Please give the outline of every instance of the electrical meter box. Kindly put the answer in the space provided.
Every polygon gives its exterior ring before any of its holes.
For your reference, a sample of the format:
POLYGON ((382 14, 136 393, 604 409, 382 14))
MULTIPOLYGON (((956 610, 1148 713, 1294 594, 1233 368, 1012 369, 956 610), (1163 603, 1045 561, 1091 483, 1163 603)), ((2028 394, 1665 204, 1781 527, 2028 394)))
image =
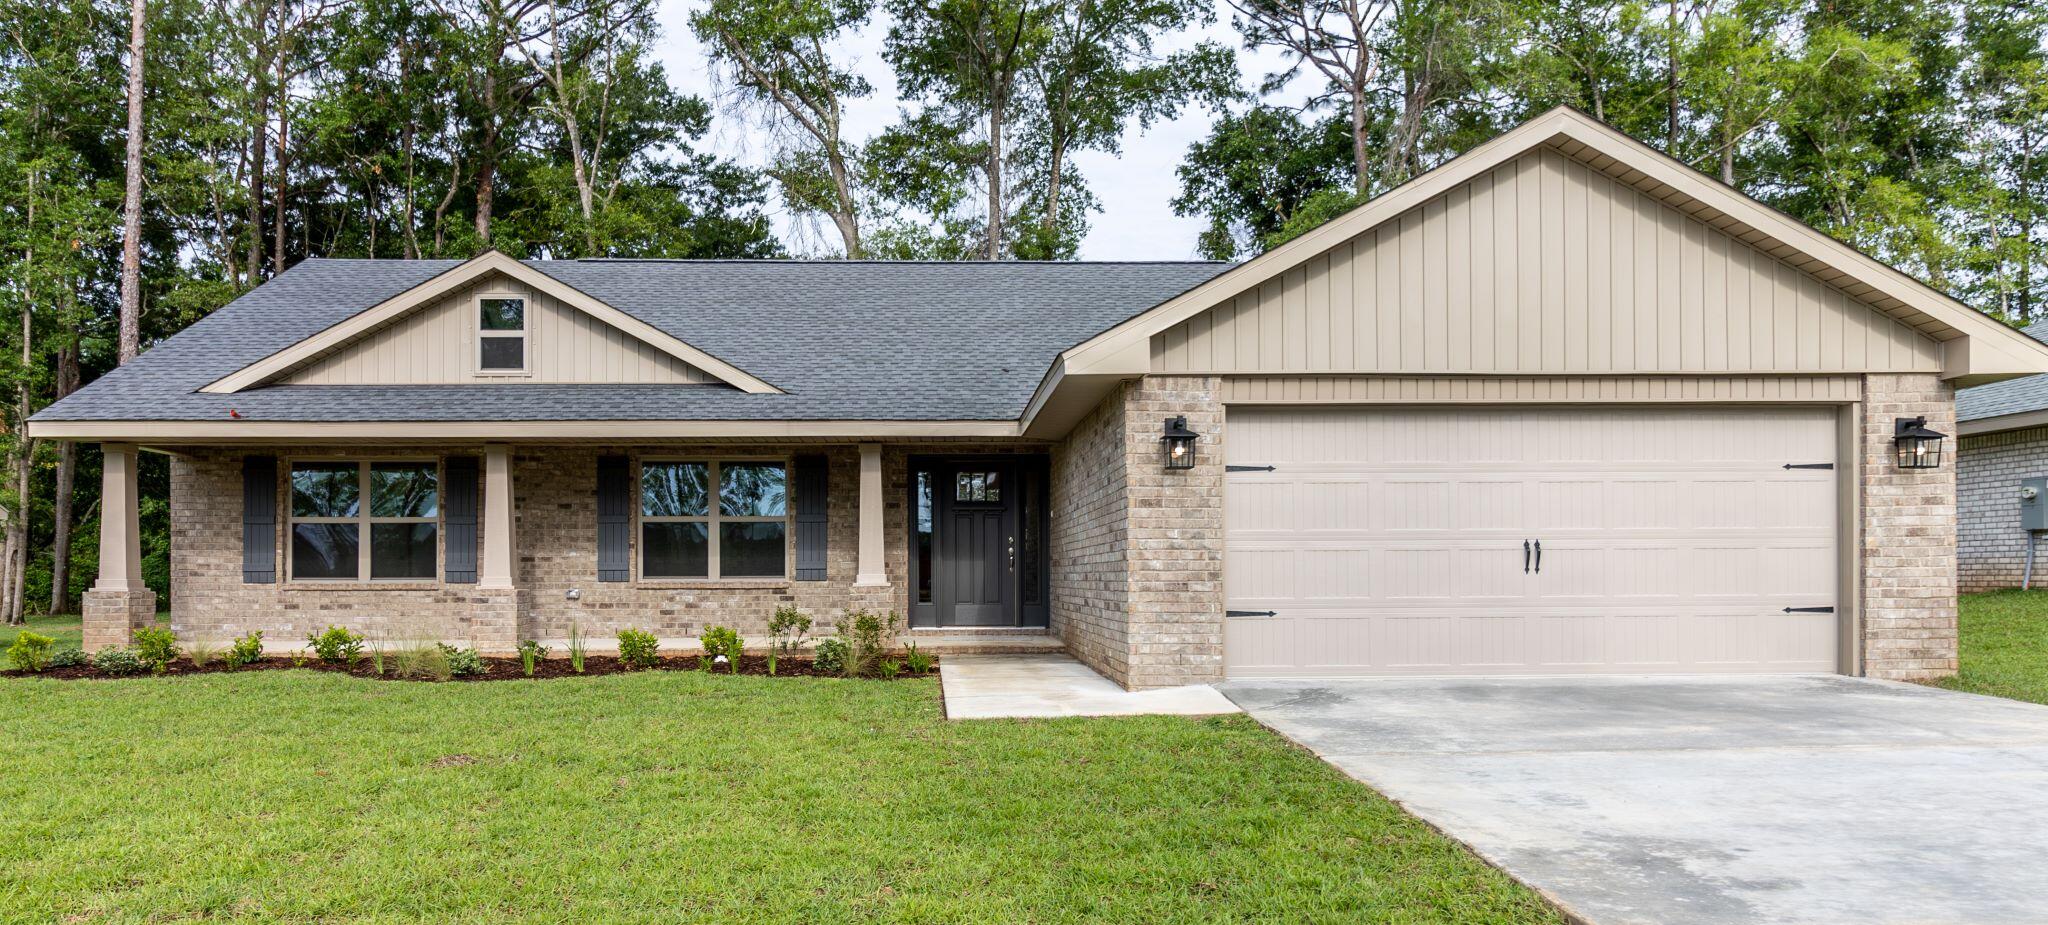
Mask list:
POLYGON ((2048 531, 2048 478, 2030 478, 2022 480, 2020 493, 2021 497, 2021 525, 2024 530, 2033 531, 2048 531))

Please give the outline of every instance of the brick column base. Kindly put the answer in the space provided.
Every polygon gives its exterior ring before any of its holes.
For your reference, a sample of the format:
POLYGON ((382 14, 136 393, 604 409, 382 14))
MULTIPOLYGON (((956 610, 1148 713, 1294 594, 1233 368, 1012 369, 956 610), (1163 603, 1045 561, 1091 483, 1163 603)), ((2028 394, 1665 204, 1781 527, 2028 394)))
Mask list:
POLYGON ((155 626, 157 598, 152 590, 122 591, 95 590, 87 590, 82 597, 82 647, 88 654, 110 647, 124 647, 130 644, 133 630, 155 626))
POLYGON ((519 615, 522 609, 523 592, 517 589, 476 589, 470 596, 470 610, 468 621, 472 645, 482 654, 504 656, 515 655, 520 638, 519 615))

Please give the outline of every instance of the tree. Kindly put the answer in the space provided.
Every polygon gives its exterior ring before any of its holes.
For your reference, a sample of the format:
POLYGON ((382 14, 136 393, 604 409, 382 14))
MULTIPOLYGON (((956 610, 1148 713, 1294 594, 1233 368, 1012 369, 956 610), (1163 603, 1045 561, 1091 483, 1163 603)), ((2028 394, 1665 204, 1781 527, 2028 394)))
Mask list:
POLYGON ((119 359, 124 365, 139 354, 141 301, 140 266, 142 190, 143 112, 146 13, 145 0, 130 0, 130 29, 127 86, 127 137, 125 147, 125 191, 123 203, 123 231, 119 341, 119 359))
POLYGON ((1386 0, 1228 0, 1237 14, 1233 20, 1247 48, 1275 48, 1289 55, 1290 67, 1264 77, 1261 93, 1275 92, 1290 83, 1304 65, 1321 75, 1327 84, 1310 99, 1311 106, 1332 102, 1339 104, 1348 115, 1354 190, 1364 195, 1372 190, 1371 93, 1382 73, 1381 29, 1398 11, 1398 3, 1386 0))
POLYGON ((1315 194, 1333 189, 1349 191, 1353 150, 1348 122, 1340 115, 1307 122, 1293 111, 1259 105, 1239 115, 1228 115, 1218 120, 1208 137, 1192 146, 1177 172, 1183 189, 1171 204, 1177 215, 1206 217, 1208 223, 1197 243, 1203 257, 1226 261, 1265 250, 1269 238, 1281 230, 1315 194))

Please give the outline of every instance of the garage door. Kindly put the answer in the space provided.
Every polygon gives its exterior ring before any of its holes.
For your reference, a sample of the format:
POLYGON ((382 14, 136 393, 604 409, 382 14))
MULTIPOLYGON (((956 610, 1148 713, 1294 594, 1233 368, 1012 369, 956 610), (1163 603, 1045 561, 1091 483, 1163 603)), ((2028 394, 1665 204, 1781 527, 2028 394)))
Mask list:
POLYGON ((1835 413, 1830 409, 1480 409, 1234 408, 1227 415, 1226 667, 1232 677, 1695 672, 1825 672, 1837 669, 1836 472, 1835 413))

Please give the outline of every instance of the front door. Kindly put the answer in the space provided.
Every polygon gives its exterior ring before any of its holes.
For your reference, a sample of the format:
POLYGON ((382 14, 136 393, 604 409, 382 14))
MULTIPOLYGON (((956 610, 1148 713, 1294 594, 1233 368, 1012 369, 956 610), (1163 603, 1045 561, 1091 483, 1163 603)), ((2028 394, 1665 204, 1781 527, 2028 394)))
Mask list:
POLYGON ((934 570, 934 598, 941 626, 1016 626, 1017 544, 1017 483, 1014 467, 1006 464, 974 464, 939 467, 934 494, 936 520, 934 570))

